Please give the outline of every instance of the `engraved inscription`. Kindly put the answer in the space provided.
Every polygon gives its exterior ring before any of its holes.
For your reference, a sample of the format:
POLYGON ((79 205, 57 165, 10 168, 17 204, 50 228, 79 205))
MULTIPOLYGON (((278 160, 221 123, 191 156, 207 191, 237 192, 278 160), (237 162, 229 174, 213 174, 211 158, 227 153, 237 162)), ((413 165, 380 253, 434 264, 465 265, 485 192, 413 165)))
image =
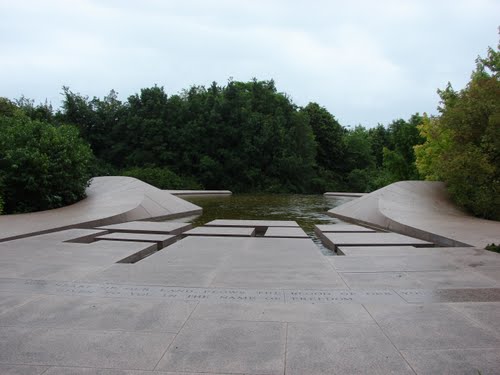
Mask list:
POLYGON ((0 278, 0 291, 4 291, 35 294, 61 295, 91 297, 149 298, 168 300, 193 301, 211 303, 275 303, 304 304, 369 303, 428 303, 452 301, 500 301, 500 288, 483 288, 480 293, 464 289, 445 289, 435 290, 419 289, 383 290, 361 289, 289 290, 269 289, 219 288, 175 287, 135 285, 126 285, 105 283, 66 282, 46 280, 26 280, 6 278, 0 278))

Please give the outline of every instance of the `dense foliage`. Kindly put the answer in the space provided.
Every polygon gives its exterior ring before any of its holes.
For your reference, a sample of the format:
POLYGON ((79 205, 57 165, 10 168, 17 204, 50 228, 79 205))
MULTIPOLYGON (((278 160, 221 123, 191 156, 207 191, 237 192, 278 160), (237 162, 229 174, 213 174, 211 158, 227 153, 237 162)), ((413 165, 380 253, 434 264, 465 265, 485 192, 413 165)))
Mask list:
POLYGON ((167 168, 153 167, 133 167, 135 168, 128 169, 121 172, 121 175, 137 178, 138 179, 161 189, 200 189, 201 187, 193 178, 182 178, 167 168))
POLYGON ((417 160, 416 164, 420 172, 427 179, 444 181, 456 202, 476 215, 486 218, 500 220, 500 84, 499 80, 500 64, 500 52, 489 48, 487 59, 477 59, 477 68, 473 73, 470 81, 464 89, 457 92, 449 84, 446 89, 439 92, 441 98, 440 115, 436 117, 425 118, 420 128, 421 134, 427 139, 424 144, 416 147, 417 160))
MULTIPOLYGON (((162 87, 145 88, 124 102, 119 101, 114 91, 104 98, 88 98, 65 88, 62 111, 52 116, 58 121, 76 125, 98 159, 96 174, 118 173, 137 177, 163 188, 183 188, 230 189, 236 192, 323 192, 327 190, 351 190, 368 191, 403 177, 415 177, 412 146, 421 141, 416 128, 418 115, 407 122, 399 119, 386 128, 381 125, 373 131, 359 126, 352 130, 346 129, 323 107, 313 102, 300 109, 285 94, 278 92, 273 81, 253 81, 247 82, 230 81, 222 87, 214 83, 208 88, 196 86, 177 95, 168 96, 162 87)), ((31 113, 44 114, 46 107, 31 113)))
POLYGON ((5 99, 0 98, 0 209, 3 201, 3 213, 15 213, 35 211, 59 207, 73 203, 84 197, 88 179, 90 178, 88 167, 92 157, 92 153, 88 145, 80 138, 78 130, 73 126, 65 125, 55 126, 43 121, 32 119, 17 106, 5 99))
POLYGON ((287 95, 278 91, 273 81, 228 82, 224 87, 214 82, 210 87, 196 86, 170 97, 161 86, 145 88, 122 103, 113 89, 105 98, 89 98, 64 87, 62 108, 55 112, 48 103, 37 105, 23 97, 14 103, 0 97, 0 212, 22 212, 56 207, 73 202, 83 197, 88 176, 119 174, 136 177, 160 188, 171 189, 229 189, 235 192, 284 192, 307 193, 341 190, 368 192, 399 180, 420 179, 443 180, 457 203, 479 216, 500 219, 500 53, 490 48, 486 59, 477 59, 477 66, 467 87, 457 92, 450 85, 439 93, 441 97, 440 115, 433 117, 414 115, 408 120, 397 119, 387 126, 380 125, 370 129, 360 126, 344 128, 324 107, 312 102, 304 107, 297 107, 287 95))

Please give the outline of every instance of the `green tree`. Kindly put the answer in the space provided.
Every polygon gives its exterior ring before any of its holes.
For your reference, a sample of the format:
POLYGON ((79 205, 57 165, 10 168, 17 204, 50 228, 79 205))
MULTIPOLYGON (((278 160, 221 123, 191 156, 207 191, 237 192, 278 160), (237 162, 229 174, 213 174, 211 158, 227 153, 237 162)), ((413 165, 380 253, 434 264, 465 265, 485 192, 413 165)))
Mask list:
POLYGON ((316 103, 310 103, 301 110, 309 117, 309 121, 312 128, 317 146, 317 152, 316 159, 317 165, 328 170, 339 172, 343 169, 342 165, 345 152, 344 147, 343 137, 345 130, 338 122, 325 108, 320 106, 316 103))
POLYGON ((425 118, 420 130, 422 135, 427 138, 424 144, 416 147, 418 170, 428 179, 439 179, 445 182, 452 197, 457 203, 478 216, 500 220, 500 84, 499 80, 500 62, 500 52, 489 48, 487 58, 478 58, 476 67, 467 86, 459 91, 455 91, 449 83, 445 90, 438 90, 441 98, 440 115, 433 118, 425 118))
POLYGON ((10 116, 0 115, 0 131, 2 135, 0 139, 0 184, 4 202, 4 213, 15 213, 35 211, 59 207, 76 202, 85 196, 85 190, 89 178, 88 169, 92 154, 88 145, 83 142, 79 136, 76 128, 66 125, 56 127, 50 124, 36 120, 32 120, 19 109, 10 116))
POLYGON ((385 128, 383 124, 378 124, 377 126, 368 130, 369 135, 371 139, 372 151, 373 156, 374 154, 375 160, 375 164, 377 168, 381 168, 383 164, 384 156, 383 149, 390 146, 390 134, 389 130, 385 128))
POLYGON ((394 121, 389 125, 388 130, 389 140, 388 145, 383 147, 383 167, 386 180, 385 184, 403 180, 416 180, 420 178, 415 163, 415 157, 414 146, 424 143, 424 139, 420 134, 418 127, 424 119, 417 113, 412 116, 408 122, 401 119, 394 121))
POLYGON ((375 157, 372 151, 372 141, 368 130, 359 124, 353 129, 346 132, 344 136, 344 140, 346 151, 346 156, 344 162, 344 167, 347 171, 351 171, 355 169, 362 169, 373 168, 375 165, 375 157))
POLYGON ((202 187, 189 179, 187 179, 177 175, 166 167, 161 168, 159 167, 142 167, 144 168, 135 167, 133 168, 127 169, 121 172, 122 175, 136 178, 161 189, 198 189, 202 187))

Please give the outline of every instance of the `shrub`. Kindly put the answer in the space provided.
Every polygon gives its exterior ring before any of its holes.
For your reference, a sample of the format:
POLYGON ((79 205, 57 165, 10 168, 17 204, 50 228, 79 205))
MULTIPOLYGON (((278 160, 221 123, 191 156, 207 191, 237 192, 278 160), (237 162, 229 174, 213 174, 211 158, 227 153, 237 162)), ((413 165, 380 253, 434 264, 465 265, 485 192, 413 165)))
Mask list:
POLYGON ((500 220, 500 100, 500 82, 499 78, 500 66, 500 52, 490 49, 487 59, 478 59, 476 69, 466 87, 456 92, 450 85, 444 90, 439 91, 441 98, 440 116, 430 118, 424 117, 420 130, 422 136, 426 137, 426 143, 415 147, 417 158, 416 164, 421 175, 430 180, 438 179, 445 182, 453 200, 458 204, 477 216, 489 219, 500 220))
POLYGON ((498 245, 494 243, 488 245, 484 248, 487 250, 494 252, 500 253, 500 244, 498 245))
POLYGON ((136 178, 161 189, 199 189, 202 187, 192 179, 183 178, 179 176, 166 167, 143 167, 145 168, 136 167, 122 171, 122 175, 136 178))
POLYGON ((0 116, 0 132, 2 136, 0 140, 0 179, 4 204, 4 213, 21 213, 55 208, 74 203, 85 196, 85 190, 89 178, 88 169, 92 154, 90 148, 79 136, 77 129, 71 126, 65 125, 57 127, 50 124, 32 120, 18 109, 10 113, 2 112, 0 116))

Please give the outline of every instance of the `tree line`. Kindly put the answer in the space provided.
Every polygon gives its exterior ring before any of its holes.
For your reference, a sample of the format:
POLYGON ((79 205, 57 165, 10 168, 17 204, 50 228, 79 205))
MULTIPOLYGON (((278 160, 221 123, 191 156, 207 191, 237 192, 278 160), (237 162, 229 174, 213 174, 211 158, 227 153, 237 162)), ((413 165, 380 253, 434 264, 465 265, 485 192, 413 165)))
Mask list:
MULTIPOLYGON (((180 94, 168 96, 163 87, 156 86, 143 89, 122 103, 113 90, 103 98, 89 98, 64 87, 62 108, 56 114, 45 106, 35 106, 26 101, 21 106, 32 118, 53 123, 69 123, 77 127, 83 139, 91 146, 99 167, 95 172, 100 174, 137 173, 144 168, 148 171, 166 170, 172 185, 181 183, 211 189, 225 188, 238 192, 308 193, 335 190, 369 191, 399 179, 418 178, 414 164, 413 145, 424 142, 417 129, 422 117, 416 114, 407 121, 399 119, 386 126, 380 125, 370 130, 360 125, 352 129, 341 126, 334 116, 317 103, 310 103, 304 107, 297 107, 286 94, 278 92, 274 82, 253 80, 249 82, 230 81, 224 87, 213 83, 209 88, 194 86, 180 94)), ((160 186, 164 188, 179 186, 160 186)))
MULTIPOLYGON (((37 199, 45 204, 30 207, 30 203, 36 196, 36 191, 23 192, 22 174, 35 186, 56 173, 46 168, 35 173, 36 168, 25 168, 37 164, 39 158, 50 159, 50 150, 38 150, 25 160, 12 151, 16 133, 53 131, 53 138, 78 145, 81 153, 70 156, 70 151, 59 145, 58 154, 65 161, 81 158, 84 163, 76 169, 84 178, 101 175, 123 175, 134 176, 161 188, 186 188, 229 189, 237 193, 254 192, 285 193, 321 193, 325 191, 351 191, 368 192, 396 181, 425 178, 444 180, 459 204, 486 218, 498 215, 499 116, 498 103, 498 52, 490 48, 488 58, 480 60, 468 86, 458 93, 450 87, 440 92, 442 100, 439 116, 430 117, 416 113, 408 119, 398 119, 385 126, 381 124, 373 128, 342 126, 328 110, 314 102, 302 107, 295 105, 287 94, 278 91, 273 80, 241 82, 230 80, 226 85, 194 86, 178 94, 168 95, 163 87, 156 86, 145 88, 121 102, 114 90, 102 98, 89 98, 64 86, 62 107, 55 111, 48 103, 36 104, 25 97, 14 101, 3 98, 0 102, 0 132, 7 128, 13 135, 0 141, 0 196, 4 196, 5 212, 19 212, 53 207, 58 202, 71 202, 59 194, 49 199, 37 199), (474 195, 476 203, 471 205, 465 201, 479 183, 482 187, 474 195), (497 198, 496 203, 486 197, 492 194, 497 198), (478 204, 491 209, 473 209, 478 204), (69 127, 76 129, 78 134, 70 134, 69 127), (11 203, 14 195, 17 203, 11 203)), ((76 177, 61 175, 59 183, 71 179, 76 177)), ((55 160, 47 163, 55 166, 62 161, 55 160)), ((81 188, 73 198, 81 198, 81 188)))

